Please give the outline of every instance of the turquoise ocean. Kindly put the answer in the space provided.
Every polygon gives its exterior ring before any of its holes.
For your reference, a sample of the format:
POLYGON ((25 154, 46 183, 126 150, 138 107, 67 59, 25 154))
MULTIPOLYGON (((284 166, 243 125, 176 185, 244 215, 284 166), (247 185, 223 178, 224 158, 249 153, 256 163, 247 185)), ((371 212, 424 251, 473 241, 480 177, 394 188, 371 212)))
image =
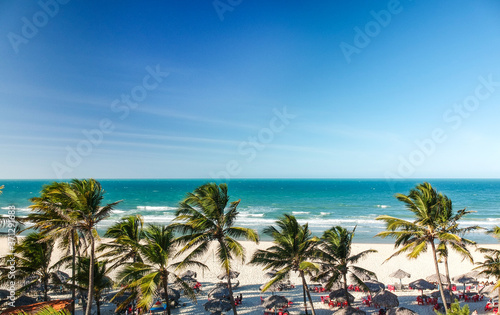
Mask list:
MULTIPOLYGON (((325 230, 337 224, 349 229, 356 227, 355 242, 362 243, 392 243, 393 239, 383 239, 373 236, 384 229, 384 224, 374 219, 379 215, 384 214, 411 220, 411 213, 393 196, 397 193, 407 194, 410 189, 425 180, 343 179, 234 179, 227 181, 231 202, 240 199, 238 225, 260 230, 271 225, 284 213, 294 214, 302 224, 307 222, 314 234, 319 235, 325 230)), ((166 224, 172 221, 177 206, 187 193, 210 180, 203 179, 146 179, 120 180, 102 179, 101 183, 106 192, 105 202, 123 200, 117 207, 113 214, 98 226, 98 230, 101 235, 105 229, 123 216, 133 214, 142 214, 147 223, 166 224)), ((433 179, 428 181, 439 191, 451 198, 455 211, 465 208, 476 212, 465 217, 462 226, 475 225, 490 229, 495 225, 500 225, 500 180, 450 179, 433 179)), ((51 180, 1 180, 0 185, 5 185, 0 201, 1 213, 5 215, 9 209, 16 209, 16 215, 21 216, 29 213, 30 198, 38 196, 43 185, 52 182, 51 180)), ((476 232, 467 236, 480 243, 497 243, 497 240, 481 232, 476 232)))

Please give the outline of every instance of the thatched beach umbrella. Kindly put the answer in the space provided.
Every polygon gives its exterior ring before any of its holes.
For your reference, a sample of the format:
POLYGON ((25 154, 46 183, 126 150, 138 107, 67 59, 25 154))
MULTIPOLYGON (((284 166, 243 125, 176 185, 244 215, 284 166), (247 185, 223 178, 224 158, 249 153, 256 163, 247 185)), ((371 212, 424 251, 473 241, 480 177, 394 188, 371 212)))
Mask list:
POLYGON ((51 273, 52 282, 55 283, 65 283, 69 280, 70 276, 66 273, 59 270, 56 271, 51 273))
POLYGON ((400 269, 399 269, 393 273, 389 275, 391 277, 400 279, 400 283, 402 287, 402 278, 410 278, 411 276, 410 274, 400 269))
POLYGON ((268 309, 275 308, 280 308, 284 307, 288 305, 288 300, 283 296, 277 295, 273 295, 264 299, 264 300, 261 305, 268 309))
POLYGON ((197 276, 197 273, 191 270, 188 270, 184 272, 179 276, 182 278, 186 277, 188 278, 192 278, 197 276))
MULTIPOLYGON (((240 274, 238 271, 230 271, 229 275, 231 279, 237 278, 240 274)), ((228 278, 227 277, 227 273, 224 272, 220 274, 216 277, 221 280, 228 278)))
MULTIPOLYGON (((283 290, 283 284, 278 282, 271 285, 266 291, 271 291, 274 295, 274 291, 275 292, 283 290)), ((259 287, 260 291, 262 291, 266 284, 264 284, 259 287)))
MULTIPOLYGON (((427 277, 426 278, 427 281, 437 283, 438 281, 438 275, 436 274, 434 274, 427 277)), ((441 283, 447 283, 447 280, 445 275, 441 274, 439 274, 441 281, 441 283)))
POLYGON ((373 303, 380 305, 386 308, 396 307, 399 306, 399 301, 397 296, 389 291, 383 290, 375 295, 372 299, 373 303))
POLYGON ((364 281, 364 284, 369 288, 367 289, 371 292, 377 292, 385 289, 385 285, 382 283, 378 281, 372 280, 367 280, 369 281, 364 281))
POLYGON ((435 288, 435 285, 423 279, 419 279, 409 283, 409 286, 413 288, 413 289, 424 290, 430 290, 435 288))
POLYGON ((206 303, 203 305, 205 309, 206 310, 212 313, 219 312, 226 312, 232 309, 231 303, 226 300, 222 300, 218 299, 220 300, 211 300, 206 303))
MULTIPOLYGON (((447 289, 446 289, 444 290, 443 290, 445 298, 447 303, 453 303, 454 301, 457 297, 451 292, 447 289)), ((441 294, 439 290, 431 293, 431 296, 435 298, 441 298, 441 294)))
POLYGON ((423 290, 430 290, 435 288, 435 285, 423 279, 419 279, 409 283, 409 285, 410 287, 421 291, 421 295, 423 296, 423 290))
POLYGON ((331 314, 340 315, 364 315, 367 313, 365 312, 352 307, 345 307, 347 308, 342 308, 331 314))
MULTIPOLYGON (((330 299, 334 299, 340 301, 340 300, 345 301, 346 299, 345 294, 345 290, 343 289, 338 289, 329 293, 329 297, 330 299)), ((349 301, 351 304, 354 300, 355 299, 353 295, 348 292, 347 294, 348 296, 349 301)))
MULTIPOLYGON (((169 300, 179 300, 180 298, 180 292, 177 290, 169 287, 167 288, 168 296, 169 300)), ((161 297, 164 298, 165 298, 165 294, 163 289, 161 289, 160 292, 161 297)))
POLYGON ((230 296, 229 289, 226 287, 217 287, 208 292, 208 298, 211 299, 229 299, 229 294, 230 296))
POLYGON ((495 298, 499 296, 498 289, 495 289, 495 285, 489 285, 484 287, 478 292, 481 294, 483 294, 489 297, 490 298, 495 298))
POLYGON ((419 314, 409 309, 403 307, 399 307, 397 308, 391 308, 387 311, 387 315, 417 315, 419 314))
POLYGON ((475 277, 472 276, 471 273, 467 273, 467 274, 460 275, 452 278, 452 280, 463 284, 464 288, 463 291, 465 295, 466 285, 468 283, 475 284, 479 283, 478 282, 475 277))

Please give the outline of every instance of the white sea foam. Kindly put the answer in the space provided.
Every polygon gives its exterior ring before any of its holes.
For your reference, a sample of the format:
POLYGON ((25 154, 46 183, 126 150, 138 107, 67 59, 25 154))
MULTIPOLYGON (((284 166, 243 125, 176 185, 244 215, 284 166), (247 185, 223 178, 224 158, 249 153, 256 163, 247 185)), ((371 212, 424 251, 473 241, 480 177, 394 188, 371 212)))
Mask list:
POLYGON ((297 215, 306 214, 310 214, 310 212, 308 211, 292 211, 292 214, 297 215))
POLYGON ((135 207, 139 210, 146 211, 163 211, 174 210, 178 209, 176 207, 162 206, 139 206, 135 207))
POLYGON ((387 205, 376 205, 376 207, 381 208, 388 208, 391 206, 387 205))
POLYGON ((240 209, 243 211, 246 211, 250 213, 264 213, 275 212, 280 210, 282 209, 274 207, 266 206, 249 206, 242 208, 237 208, 240 209))
POLYGON ((263 217, 264 215, 264 213, 254 213, 244 212, 240 212, 239 215, 243 217, 263 217))
POLYGON ((329 212, 320 212, 321 217, 322 216, 326 216, 332 214, 329 212))
POLYGON ((120 214, 125 212, 126 211, 122 210, 115 209, 111 211, 112 213, 116 214, 120 214))

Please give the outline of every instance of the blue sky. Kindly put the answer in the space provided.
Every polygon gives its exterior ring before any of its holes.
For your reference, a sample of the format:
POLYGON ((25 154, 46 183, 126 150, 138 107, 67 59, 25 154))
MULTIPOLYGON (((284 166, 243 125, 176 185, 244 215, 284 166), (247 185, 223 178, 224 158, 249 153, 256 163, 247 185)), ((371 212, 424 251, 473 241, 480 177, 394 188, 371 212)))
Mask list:
POLYGON ((38 3, 31 1, 4 1, 0 3, 0 178, 237 178, 293 177, 366 178, 500 177, 500 61, 500 4, 496 1, 343 1, 327 1, 312 4, 304 1, 148 1, 113 1, 43 0, 38 3))

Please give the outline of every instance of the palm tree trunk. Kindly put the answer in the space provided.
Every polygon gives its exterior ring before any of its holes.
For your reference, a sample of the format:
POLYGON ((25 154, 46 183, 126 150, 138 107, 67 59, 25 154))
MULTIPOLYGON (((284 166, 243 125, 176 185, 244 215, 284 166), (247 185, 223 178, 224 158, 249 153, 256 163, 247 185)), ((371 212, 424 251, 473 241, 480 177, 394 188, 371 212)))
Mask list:
POLYGON ((237 315, 236 305, 234 299, 232 288, 230 273, 230 269, 227 269, 226 271, 228 288, 230 296, 230 302, 232 306, 234 315, 237 315))
MULTIPOLYGON (((230 302, 232 306, 233 312, 234 315, 237 315, 236 305, 235 302, 232 289, 230 274, 230 268, 227 268, 226 270, 226 274, 228 279, 227 281, 229 293, 230 302)), ((227 247, 223 240, 223 239, 218 237, 218 241, 221 248, 225 248, 227 247)))
POLYGON ((48 301, 48 279, 46 278, 45 277, 43 281, 44 293, 44 301, 48 301))
POLYGON ((443 303, 445 310, 445 314, 449 313, 448 312, 448 308, 441 281, 440 276, 436 251, 434 240, 431 240, 430 242, 432 250, 433 257, 435 266, 436 273, 438 277, 438 280, 439 288, 443 303))
POLYGON ((168 272, 165 271, 165 276, 163 273, 164 271, 162 271, 162 281, 165 294, 166 307, 168 315, 171 315, 170 307, 170 303, 168 295, 168 272))
POLYGON ((307 307, 306 294, 306 289, 304 283, 303 284, 303 295, 304 303, 305 311, 305 315, 308 315, 307 307))
POLYGON ((343 273, 343 277, 345 296, 347 303, 348 306, 350 306, 349 296, 347 284, 347 278, 346 273, 343 273))
POLYGON ((90 243, 91 247, 90 250, 90 257, 89 278, 88 298, 88 302, 87 309, 85 315, 91 315, 91 311, 93 299, 94 289, 94 256, 95 246, 94 241, 95 243, 94 237, 92 234, 92 229, 89 234, 90 236, 90 243))
POLYGON ((74 228, 71 232, 72 238, 71 236, 72 250, 72 311, 72 315, 75 315, 75 307, 76 291, 75 282, 76 262, 76 252, 75 235, 75 231, 74 228))
POLYGON ((448 257, 446 256, 444 256, 443 261, 444 261, 445 269, 445 273, 448 284, 448 289, 451 293, 451 281, 449 273, 448 257))
POLYGON ((99 296, 95 296, 95 300, 97 309, 97 314, 95 315, 100 315, 100 303, 99 296))
POLYGON ((303 286, 305 287, 306 293, 308 297, 311 307, 311 309, 312 315, 316 315, 315 312, 315 311, 311 296, 305 279, 304 273, 301 269, 300 273, 301 279, 302 277, 303 286))

